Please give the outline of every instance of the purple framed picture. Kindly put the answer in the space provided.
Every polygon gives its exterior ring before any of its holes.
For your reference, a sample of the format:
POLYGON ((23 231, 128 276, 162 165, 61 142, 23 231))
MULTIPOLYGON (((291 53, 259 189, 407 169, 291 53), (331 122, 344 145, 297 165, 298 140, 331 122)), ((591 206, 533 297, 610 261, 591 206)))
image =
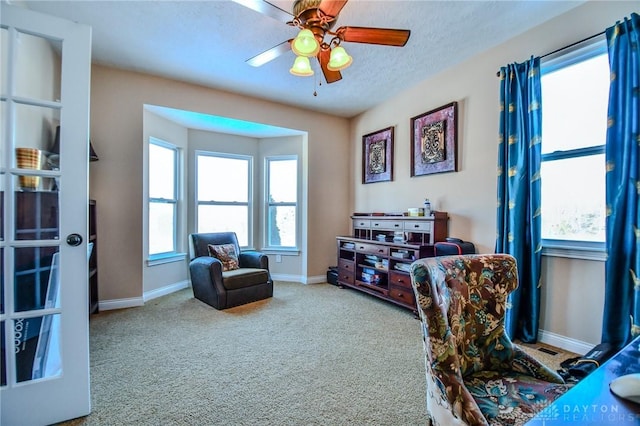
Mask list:
POLYGON ((389 127, 363 136, 363 149, 362 158, 363 176, 362 180, 363 184, 389 181, 393 181, 393 157, 394 127, 389 127))
POLYGON ((457 102, 453 102, 428 112, 411 118, 411 177, 445 172, 457 171, 457 102))

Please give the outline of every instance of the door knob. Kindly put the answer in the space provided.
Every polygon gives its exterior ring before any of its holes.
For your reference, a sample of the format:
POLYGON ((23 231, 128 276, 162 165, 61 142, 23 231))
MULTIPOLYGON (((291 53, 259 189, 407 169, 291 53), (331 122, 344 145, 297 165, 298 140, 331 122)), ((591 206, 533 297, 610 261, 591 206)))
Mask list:
POLYGON ((66 239, 67 244, 71 246, 77 246, 81 244, 83 240, 81 235, 77 234, 78 233, 74 233, 69 235, 68 235, 66 239))

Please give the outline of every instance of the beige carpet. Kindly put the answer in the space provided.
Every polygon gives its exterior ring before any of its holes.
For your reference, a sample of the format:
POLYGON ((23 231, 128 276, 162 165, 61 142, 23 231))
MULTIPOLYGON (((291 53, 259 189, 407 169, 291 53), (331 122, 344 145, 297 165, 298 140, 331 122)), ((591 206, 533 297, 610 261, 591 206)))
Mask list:
POLYGON ((218 311, 194 299, 190 288, 146 303, 145 307, 103 312, 91 317, 90 334, 92 415, 61 424, 69 425, 424 425, 426 421, 425 404, 425 385, 420 324, 409 311, 355 291, 326 284, 310 285, 276 282, 274 298, 223 311, 218 311))

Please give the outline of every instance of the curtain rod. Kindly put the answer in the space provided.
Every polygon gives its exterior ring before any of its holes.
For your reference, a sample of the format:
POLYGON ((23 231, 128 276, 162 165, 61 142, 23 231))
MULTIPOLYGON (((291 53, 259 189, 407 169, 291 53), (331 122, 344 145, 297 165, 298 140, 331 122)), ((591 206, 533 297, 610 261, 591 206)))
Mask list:
MULTIPOLYGON (((585 38, 576 42, 570 44, 566 46, 560 48, 553 51, 540 56, 541 59, 559 52, 564 50, 575 46, 587 41, 605 34, 606 31, 601 31, 601 32, 585 38)), ((496 74, 497 78, 501 75, 499 70, 496 74)))

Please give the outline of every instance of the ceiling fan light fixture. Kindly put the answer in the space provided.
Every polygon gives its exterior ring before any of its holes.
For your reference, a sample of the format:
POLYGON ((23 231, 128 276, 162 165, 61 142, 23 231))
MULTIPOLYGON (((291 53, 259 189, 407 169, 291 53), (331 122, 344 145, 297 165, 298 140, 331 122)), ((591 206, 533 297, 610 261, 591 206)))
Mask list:
POLYGON ((310 62, 308 57, 302 56, 297 56, 291 69, 290 68, 290 73, 297 76, 313 76, 314 72, 311 68, 310 62))
POLYGON ((340 46, 336 46, 338 47, 333 48, 330 55, 330 59, 327 65, 327 68, 332 71, 339 71, 344 69, 350 66, 352 62, 352 57, 348 55, 345 49, 340 46))
POLYGON ((291 44, 291 48, 297 56, 311 57, 316 56, 320 49, 320 45, 318 41, 312 31, 308 29, 302 29, 296 37, 291 44))

